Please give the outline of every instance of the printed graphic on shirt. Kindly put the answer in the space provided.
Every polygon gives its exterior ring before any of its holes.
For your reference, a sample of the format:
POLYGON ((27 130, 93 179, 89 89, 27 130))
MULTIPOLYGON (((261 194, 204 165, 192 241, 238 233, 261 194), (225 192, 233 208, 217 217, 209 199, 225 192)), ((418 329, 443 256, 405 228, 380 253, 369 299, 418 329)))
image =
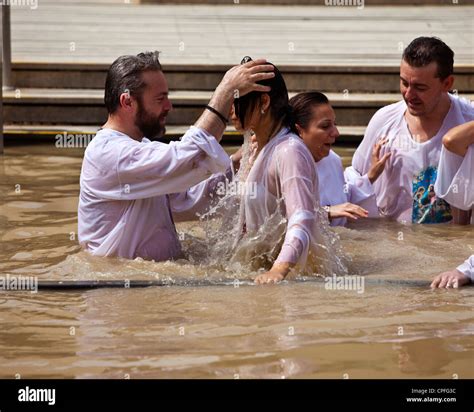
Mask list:
POLYGON ((437 175, 437 167, 431 166, 414 176, 413 183, 413 198, 412 223, 427 224, 448 222, 452 220, 452 217, 450 205, 445 201, 437 197, 434 191, 434 186, 437 175))

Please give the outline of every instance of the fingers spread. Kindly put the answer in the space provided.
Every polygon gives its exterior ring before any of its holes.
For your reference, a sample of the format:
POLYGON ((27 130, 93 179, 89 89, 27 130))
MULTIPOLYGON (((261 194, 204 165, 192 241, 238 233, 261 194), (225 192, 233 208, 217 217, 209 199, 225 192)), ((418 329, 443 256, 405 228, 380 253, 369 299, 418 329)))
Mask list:
POLYGON ((389 153, 385 153, 377 162, 377 166, 383 167, 389 158, 391 154, 391 152, 387 152, 389 153))
POLYGON ((261 59, 252 60, 248 62, 243 65, 245 67, 251 67, 265 64, 267 61, 266 59, 260 58, 261 59))
POLYGON ((254 65, 249 68, 249 73, 254 74, 262 72, 273 72, 274 70, 274 66, 269 64, 262 64, 258 65, 254 65))
POLYGON ((252 90, 260 92, 264 92, 265 93, 270 91, 271 89, 271 87, 262 85, 255 84, 252 89, 252 90))
POLYGON ((441 275, 437 275, 431 284, 430 287, 433 288, 437 288, 439 286, 441 278, 441 275))
POLYGON ((256 82, 272 78, 276 75, 275 74, 274 72, 260 72, 252 75, 250 80, 256 82))
POLYGON ((388 153, 385 153, 382 157, 381 161, 385 162, 391 155, 391 152, 386 152, 388 153))
POLYGON ((438 287, 441 288, 445 288, 447 286, 449 278, 449 277, 445 275, 441 277, 441 279, 440 283, 438 287))
POLYGON ((377 142, 374 146, 373 151, 373 156, 378 158, 381 150, 381 145, 378 143, 377 142))

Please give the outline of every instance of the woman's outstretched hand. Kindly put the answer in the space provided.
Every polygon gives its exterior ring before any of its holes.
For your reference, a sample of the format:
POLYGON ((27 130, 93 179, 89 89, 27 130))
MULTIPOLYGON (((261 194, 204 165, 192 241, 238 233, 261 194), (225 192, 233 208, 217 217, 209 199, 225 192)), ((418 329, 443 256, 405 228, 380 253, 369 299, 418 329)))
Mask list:
POLYGON ((359 218, 364 218, 368 217, 368 211, 357 205, 350 203, 344 203, 339 205, 329 206, 329 219, 342 218, 347 218, 355 220, 359 218))

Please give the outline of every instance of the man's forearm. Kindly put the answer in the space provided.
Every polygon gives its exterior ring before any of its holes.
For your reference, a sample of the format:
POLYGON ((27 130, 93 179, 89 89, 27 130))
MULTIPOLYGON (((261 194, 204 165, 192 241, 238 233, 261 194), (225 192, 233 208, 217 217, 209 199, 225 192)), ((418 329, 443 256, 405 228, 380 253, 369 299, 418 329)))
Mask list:
POLYGON ((460 156, 465 156, 470 145, 474 144, 474 121, 473 121, 460 125, 452 129, 445 135, 443 139, 443 143, 447 150, 460 156))
MULTIPOLYGON (((216 89, 209 103, 209 105, 225 117, 228 117, 234 98, 234 92, 230 86, 221 83, 216 89)), ((219 116, 211 111, 206 109, 194 125, 206 131, 212 135, 219 141, 220 141, 225 130, 226 126, 219 116)))

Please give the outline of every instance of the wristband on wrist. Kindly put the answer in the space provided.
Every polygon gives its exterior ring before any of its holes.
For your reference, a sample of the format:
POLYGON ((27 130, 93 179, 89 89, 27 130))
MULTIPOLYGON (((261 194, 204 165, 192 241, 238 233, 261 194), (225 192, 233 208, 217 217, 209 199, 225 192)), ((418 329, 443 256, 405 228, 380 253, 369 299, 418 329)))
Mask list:
POLYGON ((208 105, 206 105, 205 108, 206 109, 210 111, 219 117, 219 119, 223 122, 226 127, 227 125, 229 120, 223 115, 218 111, 212 107, 208 105))

